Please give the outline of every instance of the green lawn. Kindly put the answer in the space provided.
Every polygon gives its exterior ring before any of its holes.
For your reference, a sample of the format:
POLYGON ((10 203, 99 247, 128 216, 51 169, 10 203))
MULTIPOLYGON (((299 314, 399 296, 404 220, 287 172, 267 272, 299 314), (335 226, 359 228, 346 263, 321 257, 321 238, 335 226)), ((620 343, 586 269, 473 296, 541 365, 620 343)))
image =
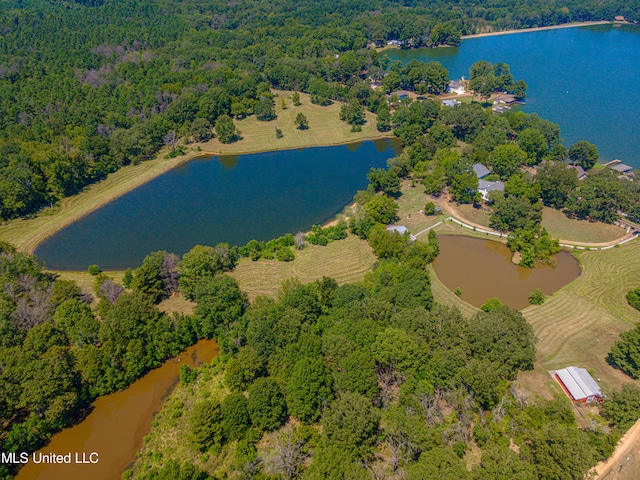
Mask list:
POLYGON ((259 295, 276 295, 283 281, 292 277, 298 278, 303 284, 320 279, 324 276, 333 278, 340 284, 357 282, 362 281, 366 273, 370 272, 374 263, 377 259, 368 243, 350 234, 346 239, 330 243, 326 246, 307 245, 302 251, 296 251, 296 259, 291 262, 282 262, 274 260, 261 260, 254 262, 247 258, 241 259, 231 275, 237 280, 242 290, 248 293, 251 300, 259 295))
POLYGON ((622 238, 626 234, 625 230, 617 226, 598 222, 591 222, 584 220, 577 220, 568 218, 565 214, 558 210, 551 208, 545 207, 543 211, 543 219, 542 224, 549 232, 553 237, 573 242, 594 243, 604 243, 613 241, 622 238))
POLYGON ((301 106, 293 106, 290 96, 294 92, 276 91, 275 105, 277 119, 267 122, 258 121, 254 115, 241 120, 234 120, 235 124, 241 133, 242 140, 229 144, 222 144, 215 138, 210 141, 199 145, 203 151, 219 154, 238 154, 285 149, 302 148, 311 146, 332 145, 356 142, 368 139, 382 138, 389 135, 377 131, 375 115, 367 111, 366 120, 361 132, 351 132, 351 126, 339 120, 339 113, 342 103, 336 101, 331 105, 324 107, 312 104, 309 95, 300 93, 301 106), (303 113, 307 118, 310 127, 306 130, 297 130, 294 121, 298 113, 303 113), (282 129, 283 137, 278 139, 275 135, 275 127, 282 129), (285 99, 286 109, 282 109, 281 100, 285 99))
POLYGON ((425 193, 421 184, 417 184, 412 187, 410 182, 406 181, 402 183, 401 195, 397 200, 399 207, 398 215, 399 219, 396 223, 407 227, 411 233, 415 234, 436 223, 445 217, 442 215, 426 216, 418 211, 423 210, 426 203, 432 199, 425 193))

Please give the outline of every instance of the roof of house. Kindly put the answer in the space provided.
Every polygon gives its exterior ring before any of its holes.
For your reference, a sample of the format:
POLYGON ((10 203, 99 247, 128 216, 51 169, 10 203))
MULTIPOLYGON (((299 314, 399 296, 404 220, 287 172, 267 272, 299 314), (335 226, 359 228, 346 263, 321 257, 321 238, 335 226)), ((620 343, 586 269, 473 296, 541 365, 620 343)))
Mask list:
POLYGON ((442 101, 443 106, 451 107, 455 107, 455 106, 460 103, 456 100, 452 99, 448 99, 442 101))
POLYGON ((405 226, 399 225, 390 225, 386 227, 386 230, 392 232, 396 232, 402 235, 409 231, 408 230, 405 226))
POLYGON ((486 181, 479 178, 478 183, 479 181, 478 190, 486 190, 487 192, 492 191, 504 191, 505 187, 503 183, 501 181, 491 182, 486 181))
POLYGON ((508 94, 504 94, 499 96, 494 99, 494 103, 503 103, 510 104, 516 102, 516 99, 514 95, 508 94))
POLYGON ((575 169, 577 173, 578 179, 581 179, 585 177, 586 175, 586 173, 582 166, 576 165, 567 165, 567 168, 571 169, 575 169))
POLYGON ((619 21, 625 21, 625 17, 620 15, 614 17, 614 20, 619 21))
POLYGON ((483 178, 490 174, 490 172, 488 168, 481 163, 477 163, 472 166, 474 172, 478 178, 483 178))
POLYGON ((452 89, 462 87, 462 84, 459 82, 455 80, 450 80, 448 84, 449 88, 452 89))
POLYGON ((570 366, 566 368, 556 371, 557 376, 575 401, 595 396, 602 397, 602 392, 599 386, 587 371, 586 369, 574 366, 570 366))
POLYGON ((618 163, 613 165, 609 165, 609 168, 618 172, 622 173, 626 173, 632 170, 634 168, 630 166, 622 163, 618 163))

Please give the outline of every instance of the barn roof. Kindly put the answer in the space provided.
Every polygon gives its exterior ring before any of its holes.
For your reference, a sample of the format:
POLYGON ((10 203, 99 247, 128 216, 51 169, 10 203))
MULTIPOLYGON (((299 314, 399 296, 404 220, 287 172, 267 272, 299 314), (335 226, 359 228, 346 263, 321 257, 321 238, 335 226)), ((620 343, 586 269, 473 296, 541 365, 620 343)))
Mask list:
POLYGON ((580 400, 595 396, 602 397, 602 392, 599 386, 587 371, 586 369, 573 366, 572 366, 556 371, 556 374, 573 399, 576 400, 580 400))

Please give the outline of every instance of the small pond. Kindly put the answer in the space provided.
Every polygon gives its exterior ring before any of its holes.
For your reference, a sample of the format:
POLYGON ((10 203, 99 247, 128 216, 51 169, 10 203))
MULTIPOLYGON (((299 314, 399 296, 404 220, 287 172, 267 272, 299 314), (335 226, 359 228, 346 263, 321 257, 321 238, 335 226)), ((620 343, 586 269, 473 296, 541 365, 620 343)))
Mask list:
POLYGON ((548 265, 538 264, 532 269, 521 267, 511 262, 512 253, 504 244, 495 241, 456 235, 439 235, 440 252, 433 264, 436 273, 441 282, 451 290, 460 288, 462 292, 461 298, 472 305, 479 307, 489 298, 499 298, 502 303, 521 310, 529 304, 528 298, 532 291, 539 287, 547 296, 579 276, 580 270, 577 260, 568 251, 562 251, 555 256, 557 264, 555 268, 548 265))
POLYGON ((65 228, 38 246, 35 253, 49 268, 65 270, 85 270, 90 264, 97 264, 104 269, 124 269, 138 266, 148 253, 159 250, 182 254, 198 244, 213 245, 220 242, 241 245, 252 239, 267 240, 289 233, 306 230, 335 216, 350 202, 357 190, 367 186, 366 175, 371 167, 385 167, 387 159, 398 155, 399 143, 387 139, 345 145, 270 152, 248 155, 198 158, 188 162, 135 189, 65 228))

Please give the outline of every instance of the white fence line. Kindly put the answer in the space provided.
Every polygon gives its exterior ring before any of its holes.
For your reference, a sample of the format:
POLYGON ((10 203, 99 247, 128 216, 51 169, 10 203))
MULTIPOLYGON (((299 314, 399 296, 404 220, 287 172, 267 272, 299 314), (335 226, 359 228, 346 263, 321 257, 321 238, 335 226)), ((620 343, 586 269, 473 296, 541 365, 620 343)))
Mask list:
MULTIPOLYGON (((450 216, 425 229, 413 235, 414 239, 422 234, 442 224, 447 221, 453 222, 465 228, 478 232, 496 236, 502 238, 507 238, 509 235, 490 230, 485 230, 462 222, 451 216, 450 216)), ((561 243, 559 245, 563 247, 580 250, 607 250, 626 243, 637 238, 640 234, 636 233, 631 237, 623 240, 615 244, 602 247, 592 247, 561 243)))

